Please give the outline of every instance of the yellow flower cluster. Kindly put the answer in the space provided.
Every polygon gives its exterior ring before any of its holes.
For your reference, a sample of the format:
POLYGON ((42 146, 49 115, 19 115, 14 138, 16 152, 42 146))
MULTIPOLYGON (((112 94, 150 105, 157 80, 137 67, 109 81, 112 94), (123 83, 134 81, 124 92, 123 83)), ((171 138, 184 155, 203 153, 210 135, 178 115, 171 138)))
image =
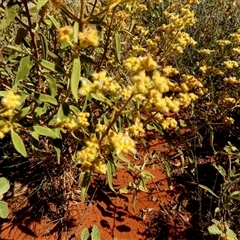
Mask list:
POLYGON ((192 101, 196 101, 198 98, 198 96, 196 94, 192 93, 179 93, 178 98, 181 106, 186 107, 190 106, 189 105, 192 101))
POLYGON ((85 140, 86 147, 81 150, 77 152, 77 161, 78 161, 82 164, 81 168, 83 171, 87 171, 88 170, 105 174, 107 170, 106 165, 103 159, 100 158, 99 153, 99 148, 100 150, 99 144, 99 140, 94 136, 89 139, 85 140))
POLYGON ((171 77, 179 73, 179 71, 175 68, 170 65, 165 67, 164 67, 162 71, 164 75, 164 76, 169 77, 171 77))
POLYGON ((237 32, 236 32, 232 34, 229 35, 232 37, 233 41, 236 45, 240 45, 240 29, 238 29, 237 32))
POLYGON ((97 124, 95 130, 97 133, 102 133, 100 134, 104 133, 107 128, 107 126, 103 124, 97 124))
POLYGON ((78 37, 79 39, 79 43, 81 48, 86 48, 90 46, 94 46, 94 47, 98 46, 99 42, 99 37, 98 33, 96 29, 91 27, 92 26, 86 26, 83 31, 79 33, 78 37))
POLYGON ((198 51, 200 54, 207 55, 214 55, 218 53, 218 51, 216 50, 204 49, 202 49, 198 51))
POLYGON ((6 136, 4 135, 7 134, 11 129, 11 127, 6 123, 2 121, 1 120, 0 131, 0 139, 2 139, 6 136))
POLYGON ((176 120, 174 118, 168 117, 166 118, 160 123, 163 129, 165 130, 174 129, 176 128, 178 124, 176 120))
POLYGON ((130 57, 125 60, 124 60, 123 64, 126 69, 126 70, 130 71, 134 73, 142 70, 149 71, 156 69, 157 65, 157 64, 152 58, 147 56, 148 57, 130 57))
POLYGON ((197 79, 193 76, 191 75, 187 75, 183 74, 182 77, 182 79, 189 89, 196 88, 194 87, 202 88, 203 86, 203 84, 197 79))
MULTIPOLYGON (((131 77, 132 86, 128 86, 122 90, 121 95, 126 99, 132 95, 134 95, 134 99, 140 101, 139 103, 141 103, 145 109, 153 109, 158 111, 164 114, 170 112, 170 111, 176 113, 179 111, 181 106, 186 107, 190 104, 191 101, 194 101, 198 98, 196 94, 188 92, 193 89, 198 91, 199 95, 203 95, 203 91, 198 90, 203 88, 203 84, 197 79, 191 75, 187 75, 183 74, 182 77, 183 83, 179 85, 176 83, 171 82, 169 78, 164 75, 173 75, 178 73, 178 70, 170 66, 167 67, 162 70, 163 74, 156 70, 155 70, 157 65, 151 58, 151 64, 153 73, 147 75, 146 71, 142 70, 143 66, 148 70, 151 68, 141 63, 141 58, 131 57, 124 61, 124 65, 126 69, 136 74, 131 77), (179 94, 171 97, 164 95, 170 91, 175 92, 180 92, 179 94)), ((169 120, 166 122, 169 123, 169 120)))
POLYGON ((222 47, 222 48, 227 46, 231 44, 232 42, 228 40, 218 40, 216 41, 219 46, 222 47))
POLYGON ((237 68, 239 66, 238 62, 230 60, 226 61, 224 61, 223 64, 226 69, 230 69, 237 68))
POLYGON ((176 128, 178 124, 176 120, 175 119, 171 117, 167 117, 165 118, 162 114, 158 113, 154 115, 154 119, 161 125, 164 130, 176 129, 174 128, 176 128))
POLYGON ((233 106, 236 102, 236 99, 231 97, 226 97, 223 99, 223 103, 226 107, 226 104, 229 108, 229 106, 233 106))
POLYGON ((89 126, 88 117, 91 115, 87 112, 81 112, 77 114, 77 120, 80 125, 84 127, 88 127, 89 126))
POLYGON ((235 77, 227 77, 229 78, 224 78, 224 82, 225 82, 231 85, 240 85, 240 79, 238 79, 235 77))
POLYGON ((71 118, 72 119, 68 118, 66 118, 62 120, 58 119, 57 118, 57 123, 56 127, 63 127, 67 129, 68 131, 73 132, 79 128, 79 124, 78 123, 75 119, 71 118))
POLYGON ((231 125, 234 124, 234 119, 230 117, 225 117, 224 119, 224 123, 227 125, 231 125))
POLYGON ((9 110, 13 110, 21 105, 20 98, 20 96, 15 94, 11 91, 9 91, 3 99, 2 97, 1 104, 5 109, 9 110))
POLYGON ((106 93, 114 95, 120 91, 122 89, 118 82, 117 82, 111 77, 107 77, 106 75, 106 71, 100 71, 102 72, 92 74, 92 78, 93 82, 88 82, 84 80, 83 79, 82 84, 79 90, 79 94, 83 96, 85 96, 90 93, 106 93))
POLYGON ((70 40, 70 36, 73 32, 73 31, 72 27, 66 26, 64 27, 63 27, 59 29, 58 30, 58 40, 61 44, 67 42, 71 41, 70 40))
MULTIPOLYGON (((1 101, 2 109, 0 109, 0 116, 3 118, 7 118, 11 119, 15 112, 14 111, 14 110, 21 105, 20 96, 15 94, 11 91, 8 91, 5 97, 3 97, 1 101)), ((0 139, 4 138, 5 134, 9 132, 11 129, 11 124, 4 120, 1 120, 0 123, 0 139)))
POLYGON ((197 63, 198 67, 199 65, 199 69, 202 73, 202 74, 206 75, 210 75, 212 74, 218 76, 216 75, 223 76, 224 74, 224 72, 220 69, 216 67, 212 66, 207 66, 205 62, 203 61, 197 63))
POLYGON ((136 116, 134 124, 131 126, 125 129, 125 131, 130 133, 131 134, 135 136, 143 136, 145 133, 145 131, 143 127, 143 124, 138 116, 137 118, 136 116))
POLYGON ((237 48, 233 48, 232 50, 232 54, 235 55, 240 55, 240 48, 239 47, 237 48))
POLYGON ((193 1, 189 0, 187 4, 173 4, 168 7, 167 11, 162 12, 166 17, 168 21, 168 24, 164 24, 158 29, 162 35, 166 42, 169 42, 169 39, 171 39, 171 43, 170 44, 166 44, 167 48, 166 50, 169 55, 178 53, 179 54, 183 53, 183 49, 188 45, 195 45, 196 41, 193 40, 188 33, 184 32, 183 29, 192 25, 195 24, 196 20, 194 16, 194 11, 191 11, 191 4, 195 4, 199 1, 193 1))
POLYGON ((113 146, 116 153, 116 154, 125 153, 131 152, 135 154, 136 152, 135 145, 135 141, 132 139, 130 137, 128 133, 118 132, 120 133, 110 132, 109 136, 109 140, 112 145, 113 146))

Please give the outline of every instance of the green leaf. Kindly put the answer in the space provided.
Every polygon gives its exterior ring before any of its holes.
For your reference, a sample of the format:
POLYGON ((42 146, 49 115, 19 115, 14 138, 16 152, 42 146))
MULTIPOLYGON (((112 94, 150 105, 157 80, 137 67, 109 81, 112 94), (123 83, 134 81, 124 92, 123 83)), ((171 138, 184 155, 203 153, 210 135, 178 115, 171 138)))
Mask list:
POLYGON ((180 119, 179 122, 182 127, 187 127, 187 124, 184 120, 180 119))
POLYGON ((124 157, 122 153, 120 153, 116 156, 120 157, 118 158, 127 163, 131 163, 130 162, 127 158, 124 157))
POLYGON ((58 135, 51 129, 46 127, 38 126, 33 126, 33 130, 40 135, 41 135, 54 138, 58 138, 58 135))
POLYGON ((120 194, 127 194, 130 190, 130 188, 128 187, 124 187, 126 188, 122 188, 119 190, 120 194))
POLYGON ((200 184, 198 186, 207 191, 217 198, 219 198, 211 189, 204 185, 200 184))
POLYGON ((48 83, 49 88, 52 96, 55 97, 57 94, 57 86, 56 81, 52 76, 48 75, 45 76, 48 83))
POLYGON ((60 27, 60 25, 57 21, 53 16, 47 14, 47 16, 51 21, 53 25, 54 25, 56 29, 59 29, 60 27))
POLYGON ((210 126, 209 125, 210 131, 210 146, 211 146, 213 151, 214 151, 215 154, 216 152, 216 151, 214 147, 214 131, 212 127, 210 126))
POLYGON ((96 62, 90 57, 86 55, 82 54, 80 56, 80 61, 86 63, 95 65, 98 63, 96 62))
POLYGON ((43 6, 49 1, 47 0, 38 0, 37 4, 37 8, 39 11, 42 7, 43 6))
POLYGON ((46 102, 51 104, 56 105, 58 104, 57 100, 52 96, 45 94, 34 93, 34 97, 35 99, 40 101, 42 102, 46 102))
POLYGON ((116 54, 118 62, 120 62, 121 58, 121 43, 120 34, 117 32, 115 32, 115 40, 116 50, 116 54))
POLYGON ((79 177, 83 177, 83 179, 81 185, 81 201, 84 202, 86 197, 90 182, 91 176, 91 171, 87 171, 80 174, 82 175, 79 177))
POLYGON ((53 63, 43 59, 43 60, 40 61, 41 66, 51 71, 60 73, 64 74, 65 72, 65 70, 59 66, 53 63))
POLYGON ((39 136, 36 132, 32 131, 31 132, 31 142, 33 151, 37 152, 39 148, 39 136))
POLYGON ((212 165, 217 169, 220 174, 225 178, 227 174, 226 175, 226 170, 220 165, 214 165, 216 164, 212 165))
POLYGON ((68 117, 70 111, 69 104, 67 102, 63 102, 60 107, 57 114, 57 118, 59 118, 61 120, 64 118, 68 117))
POLYGON ((62 146, 62 139, 58 138, 54 139, 52 139, 52 143, 56 152, 57 156, 57 161, 59 165, 60 163, 61 154, 62 146))
POLYGON ((220 236, 224 233, 214 224, 208 227, 208 229, 209 233, 215 235, 220 235, 220 236))
POLYGON ((100 237, 100 233, 98 228, 95 224, 92 229, 91 236, 92 240, 101 240, 100 237))
POLYGON ((4 177, 0 177, 0 195, 5 193, 9 190, 10 186, 9 181, 5 178, 4 177))
POLYGON ((73 105, 70 105, 70 108, 72 112, 76 115, 79 113, 80 113, 80 112, 79 108, 73 105))
POLYGON ((81 65, 80 60, 79 58, 75 58, 73 61, 73 67, 71 77, 71 82, 70 87, 71 85, 71 91, 77 103, 78 101, 78 92, 80 77, 81 65))
POLYGON ((78 41, 79 27, 79 23, 78 22, 74 22, 73 31, 73 35, 74 43, 76 43, 77 45, 78 41))
POLYGON ((15 18, 18 14, 18 13, 11 8, 5 7, 5 17, 0 23, 0 30, 4 29, 10 25, 10 24, 15 18))
POLYGON ((226 234, 228 238, 229 239, 238 240, 237 236, 233 230, 229 228, 228 224, 226 223, 225 222, 226 234))
POLYGON ((105 96, 100 93, 91 93, 91 95, 90 93, 91 97, 101 102, 106 102, 106 100, 107 100, 105 96))
POLYGON ((89 230, 86 228, 84 228, 81 233, 81 240, 88 240, 89 236, 89 230))
POLYGON ((0 201, 0 217, 3 218, 7 218, 8 214, 9 214, 8 207, 7 203, 2 201, 0 201))
POLYGON ((11 130, 11 139, 13 143, 14 147, 23 157, 27 157, 27 155, 25 147, 23 142, 20 136, 12 129, 11 130))
POLYGON ((135 211, 136 207, 136 201, 138 192, 137 189, 134 189, 133 193, 132 206, 133 211, 135 211))
POLYGON ((26 57, 21 58, 19 68, 18 66, 18 71, 15 79, 15 83, 17 83, 25 77, 28 76, 29 73, 33 65, 33 61, 32 63, 30 56, 26 56, 26 57))
POLYGON ((13 116, 12 121, 15 122, 17 120, 19 120, 23 118, 28 114, 31 109, 31 107, 29 106, 27 107, 22 109, 17 113, 13 116))
POLYGON ((45 36, 46 35, 44 35, 41 33, 39 33, 40 40, 42 49, 43 59, 47 59, 48 55, 48 42, 45 36))
POLYGON ((107 178, 110 189, 114 192, 115 192, 112 182, 113 170, 114 167, 113 164, 108 161, 107 164, 107 178))

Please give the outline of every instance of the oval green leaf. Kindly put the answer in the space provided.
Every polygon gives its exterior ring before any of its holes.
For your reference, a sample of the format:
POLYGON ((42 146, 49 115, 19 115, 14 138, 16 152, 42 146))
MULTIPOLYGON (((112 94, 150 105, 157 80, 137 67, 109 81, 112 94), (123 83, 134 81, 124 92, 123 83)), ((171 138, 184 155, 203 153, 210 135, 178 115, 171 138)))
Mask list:
POLYGON ((73 67, 71 77, 71 82, 70 87, 71 85, 71 91, 76 101, 78 102, 78 89, 80 78, 81 65, 80 60, 79 58, 75 58, 73 61, 73 67))
POLYGON ((58 103, 56 99, 52 96, 45 94, 34 93, 34 98, 42 102, 45 102, 50 103, 54 105, 57 105, 58 103))
POLYGON ((10 186, 9 182, 6 178, 2 177, 0 179, 0 195, 5 193, 9 190, 10 186))
POLYGON ((92 240, 101 240, 100 237, 100 233, 98 228, 95 224, 92 229, 91 236, 92 240))
POLYGON ((41 66, 51 71, 61 73, 65 73, 65 70, 59 66, 53 63, 43 59, 43 60, 40 61, 41 66))
POLYGON ((23 157, 27 157, 27 155, 25 147, 23 142, 20 136, 12 129, 11 130, 11 139, 13 143, 14 147, 23 157))
POLYGON ((8 206, 6 202, 0 201, 0 218, 7 218, 7 217, 9 213, 8 208, 8 206))
POLYGON ((40 135, 41 135, 54 138, 58 138, 58 135, 51 129, 46 127, 38 126, 33 126, 33 130, 40 135))
POLYGON ((81 236, 81 240, 88 240, 89 238, 89 230, 86 228, 85 227, 82 231, 81 236))

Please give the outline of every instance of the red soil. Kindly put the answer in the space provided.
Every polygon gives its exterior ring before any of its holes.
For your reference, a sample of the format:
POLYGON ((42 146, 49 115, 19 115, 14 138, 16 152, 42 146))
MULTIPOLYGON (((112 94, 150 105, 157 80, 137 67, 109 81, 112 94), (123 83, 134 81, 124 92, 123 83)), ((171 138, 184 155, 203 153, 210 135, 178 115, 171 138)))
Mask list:
MULTIPOLYGON (((168 185, 166 180, 166 176, 160 162, 156 164, 148 164, 145 169, 152 173, 155 177, 147 183, 148 192, 139 192, 137 196, 136 207, 134 212, 132 208, 132 192, 125 195, 118 194, 118 189, 127 186, 132 179, 131 175, 127 171, 119 169, 116 180, 114 179, 114 186, 116 193, 112 192, 107 186, 101 186, 95 180, 89 190, 89 197, 85 203, 81 203, 80 196, 75 194, 73 199, 69 200, 67 208, 69 209, 62 218, 53 222, 46 217, 42 217, 41 221, 33 221, 33 216, 29 216, 28 212, 31 211, 31 206, 28 206, 27 198, 19 197, 17 202, 11 204, 10 209, 13 213, 15 208, 19 209, 26 207, 21 216, 17 218, 14 214, 10 214, 8 219, 9 221, 2 224, 0 232, 0 239, 29 240, 37 239, 60 240, 70 240, 81 239, 81 232, 86 226, 90 231, 94 224, 98 226, 101 235, 101 239, 106 240, 111 240, 116 236, 118 240, 143 239, 153 239, 151 235, 152 232, 149 223, 153 215, 159 212, 160 208, 174 197, 174 191, 169 191, 168 185), (71 226, 64 220, 71 218, 71 226)), ((169 148, 163 143, 159 144, 159 141, 153 141, 150 145, 150 150, 165 151, 169 148)))

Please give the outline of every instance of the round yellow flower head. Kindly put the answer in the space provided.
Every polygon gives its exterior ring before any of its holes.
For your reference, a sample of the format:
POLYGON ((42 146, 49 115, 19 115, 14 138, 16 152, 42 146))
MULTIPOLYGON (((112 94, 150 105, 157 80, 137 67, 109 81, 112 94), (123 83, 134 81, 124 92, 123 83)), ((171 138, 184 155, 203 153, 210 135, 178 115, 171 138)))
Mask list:
POLYGON ((140 65, 142 70, 149 71, 156 69, 157 65, 157 63, 150 57, 140 57, 140 65))
POLYGON ((135 141, 129 137, 128 133, 124 133, 120 132, 120 133, 111 132, 109 137, 110 141, 114 148, 116 152, 116 154, 132 152, 132 153, 136 153, 135 145, 135 141))
POLYGON ((94 47, 98 46, 99 42, 99 38, 98 33, 96 29, 89 26, 88 25, 83 31, 79 33, 78 37, 79 39, 80 47, 85 48, 86 48, 90 46, 94 46, 94 47))
POLYGON ((58 40, 60 43, 69 42, 70 40, 70 36, 73 32, 73 29, 71 27, 67 26, 66 26, 64 27, 63 27, 59 29, 58 30, 58 40))
POLYGON ((1 103, 3 107, 6 107, 4 108, 11 110, 9 109, 14 109, 20 106, 21 104, 20 100, 20 96, 18 95, 16 95, 11 91, 10 90, 4 98, 2 98, 1 103))

